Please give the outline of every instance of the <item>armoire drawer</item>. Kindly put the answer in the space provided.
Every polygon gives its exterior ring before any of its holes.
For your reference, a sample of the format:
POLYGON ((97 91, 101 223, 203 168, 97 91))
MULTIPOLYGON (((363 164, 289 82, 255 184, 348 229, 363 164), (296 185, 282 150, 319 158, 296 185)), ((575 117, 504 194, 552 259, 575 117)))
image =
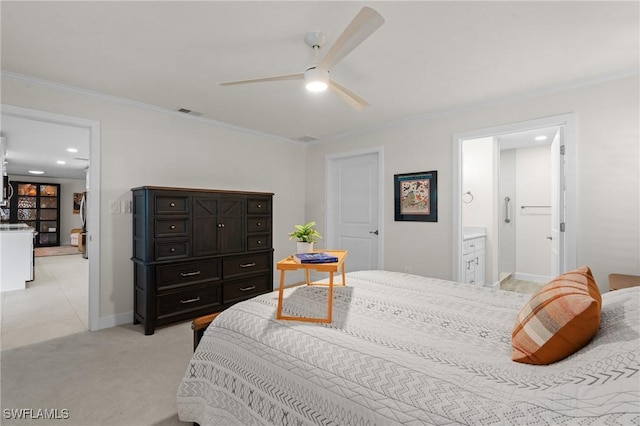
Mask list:
POLYGON ((269 217, 265 216, 266 217, 254 217, 248 218, 247 223, 247 231, 251 233, 252 232, 266 232, 270 231, 269 226, 270 222, 269 217))
POLYGON ((225 279, 263 272, 270 272, 271 260, 270 253, 256 253, 258 254, 233 257, 223 259, 223 275, 225 279))
POLYGON ((188 236, 189 223, 188 219, 184 218, 177 218, 165 219, 157 218, 155 222, 155 237, 167 237, 184 236, 188 236))
POLYGON ((256 235, 254 236, 247 236, 247 247, 248 251, 262 250, 266 248, 271 248, 271 240, 270 235, 256 235))
POLYGON ((170 316, 177 315, 205 308, 211 308, 212 313, 216 306, 221 305, 221 286, 218 284, 214 284, 205 285, 187 289, 182 291, 164 293, 157 296, 157 310, 158 320, 170 316))
POLYGON ((188 257, 189 253, 189 241, 185 239, 185 240, 160 241, 156 241, 154 245, 155 247, 155 260, 167 260, 184 258, 188 257))
POLYGON ((247 214, 269 214, 271 211, 271 203, 270 199, 264 199, 256 198, 258 199, 251 198, 247 198, 247 214))
POLYGON ((225 304, 235 302, 253 297, 253 296, 267 292, 271 290, 271 275, 262 275, 233 281, 226 281, 223 285, 223 301, 225 304))
POLYGON ((158 290, 183 286, 200 282, 220 280, 221 276, 220 259, 213 259, 213 260, 194 262, 188 262, 168 265, 156 266, 156 285, 158 290))
POLYGON ((184 214, 188 212, 189 197, 184 196, 156 196, 155 203, 154 214, 184 214))

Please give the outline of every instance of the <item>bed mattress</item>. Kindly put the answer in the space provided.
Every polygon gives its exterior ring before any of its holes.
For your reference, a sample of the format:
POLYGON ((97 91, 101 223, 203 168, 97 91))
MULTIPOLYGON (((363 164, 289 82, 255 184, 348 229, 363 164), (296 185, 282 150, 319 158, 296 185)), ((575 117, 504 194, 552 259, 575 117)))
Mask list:
MULTIPOLYGON (((527 295, 389 271, 366 271, 347 273, 347 286, 334 288, 333 324, 321 324, 276 320, 277 291, 237 304, 224 312, 210 325, 194 354, 177 393, 179 418, 184 421, 194 421, 203 426, 224 424, 253 425, 275 424, 290 425, 322 424, 329 425, 410 425, 597 424, 618 425, 640 424, 640 287, 603 294, 602 323, 597 336, 584 348, 564 360, 543 367, 512 362, 511 334, 517 314, 531 296, 527 295)), ((304 286, 285 290, 284 312, 291 315, 322 316, 326 313, 327 287, 304 286)))

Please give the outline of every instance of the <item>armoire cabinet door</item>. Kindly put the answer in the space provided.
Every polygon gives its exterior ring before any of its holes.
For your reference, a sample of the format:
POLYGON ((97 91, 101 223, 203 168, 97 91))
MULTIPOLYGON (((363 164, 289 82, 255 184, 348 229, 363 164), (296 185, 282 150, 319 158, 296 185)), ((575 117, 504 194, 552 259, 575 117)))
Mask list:
POLYGON ((243 229, 244 221, 244 204, 245 200, 240 198, 231 198, 222 196, 221 203, 222 212, 220 222, 221 224, 219 236, 220 247, 223 252, 228 253, 241 252, 245 250, 245 242, 243 229))
POLYGON ((218 243, 218 236, 221 229, 220 225, 220 200, 219 196, 194 196, 192 201, 193 223, 193 256, 201 256, 214 255, 222 252, 218 243))

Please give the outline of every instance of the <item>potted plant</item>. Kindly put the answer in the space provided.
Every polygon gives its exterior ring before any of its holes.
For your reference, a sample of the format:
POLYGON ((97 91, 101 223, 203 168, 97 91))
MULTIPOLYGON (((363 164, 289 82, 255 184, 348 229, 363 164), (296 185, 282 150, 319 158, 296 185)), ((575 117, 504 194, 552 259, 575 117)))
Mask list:
POLYGON ((295 225, 295 230, 289 233, 290 240, 297 239, 297 253, 307 253, 313 251, 313 245, 318 239, 322 239, 321 235, 315 228, 316 224, 313 220, 304 225, 295 225))

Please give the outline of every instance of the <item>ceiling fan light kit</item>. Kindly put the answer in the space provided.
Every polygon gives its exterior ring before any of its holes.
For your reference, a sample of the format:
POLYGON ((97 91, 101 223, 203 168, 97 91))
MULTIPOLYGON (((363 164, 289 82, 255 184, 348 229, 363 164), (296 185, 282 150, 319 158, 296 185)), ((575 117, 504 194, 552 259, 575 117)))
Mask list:
POLYGON ((233 81, 220 83, 221 86, 226 86, 273 81, 293 80, 304 79, 307 91, 320 92, 330 89, 339 98, 356 110, 360 111, 369 105, 365 100, 351 91, 329 78, 329 73, 334 66, 365 40, 384 23, 384 18, 376 11, 368 7, 363 7, 328 51, 321 61, 317 62, 317 55, 319 50, 325 42, 325 36, 319 31, 307 33, 304 40, 307 45, 311 46, 316 55, 316 64, 311 66, 303 73, 298 73, 276 76, 233 81))
POLYGON ((313 92, 322 92, 327 90, 329 84, 329 80, 328 71, 320 69, 316 67, 312 67, 305 71, 304 76, 305 81, 307 90, 313 92))

